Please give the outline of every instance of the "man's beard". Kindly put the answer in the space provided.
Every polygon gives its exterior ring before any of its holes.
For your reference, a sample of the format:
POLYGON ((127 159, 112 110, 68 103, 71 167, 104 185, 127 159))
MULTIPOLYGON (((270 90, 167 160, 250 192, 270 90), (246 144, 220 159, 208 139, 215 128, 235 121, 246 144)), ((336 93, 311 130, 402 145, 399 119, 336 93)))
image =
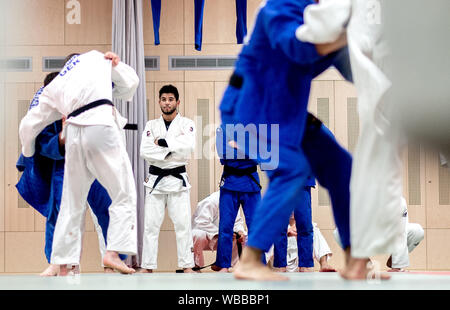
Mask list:
POLYGON ((176 107, 175 106, 172 110, 168 111, 167 112, 162 109, 164 108, 161 108, 162 113, 166 115, 170 115, 174 113, 176 111, 176 107))

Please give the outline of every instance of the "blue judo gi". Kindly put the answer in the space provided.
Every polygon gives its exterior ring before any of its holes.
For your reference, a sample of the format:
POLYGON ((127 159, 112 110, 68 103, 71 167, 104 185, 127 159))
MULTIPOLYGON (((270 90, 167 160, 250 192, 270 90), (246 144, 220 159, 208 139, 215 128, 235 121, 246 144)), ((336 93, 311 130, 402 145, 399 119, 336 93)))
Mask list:
MULTIPOLYGON (((315 178, 312 176, 308 176, 306 183, 294 209, 294 217, 296 221, 297 234, 298 262, 298 267, 314 267, 313 254, 313 230, 312 219, 311 196, 311 188, 316 186, 315 178)), ((284 229, 279 237, 274 244, 274 255, 273 266, 279 268, 287 266, 287 242, 288 244, 287 228, 284 229)))
MULTIPOLYGON (((247 33, 247 0, 235 0, 236 8, 236 33, 237 43, 242 44, 245 37, 247 33)), ((194 0, 195 18, 194 31, 195 29, 195 49, 199 51, 201 50, 202 44, 203 17, 204 6, 205 0, 194 0)))
POLYGON ((298 198, 302 193, 308 175, 314 174, 321 185, 328 189, 332 199, 335 221, 345 243, 344 248, 350 245, 349 228, 349 184, 351 169, 351 156, 332 139, 328 135, 320 122, 313 121, 304 138, 307 115, 308 98, 312 79, 332 65, 340 53, 336 52, 324 57, 318 54, 314 45, 296 40, 295 31, 303 22, 302 12, 306 6, 315 2, 306 0, 270 0, 259 12, 249 44, 244 46, 236 64, 235 75, 244 78, 239 88, 232 84, 227 88, 220 106, 222 122, 247 125, 255 124, 258 130, 249 133, 249 138, 257 141, 259 145, 271 145, 272 156, 268 159, 244 144, 239 146, 252 159, 256 159, 267 172, 270 181, 268 190, 255 212, 252 222, 252 230, 249 234, 248 245, 266 252, 287 225, 289 217, 298 202, 298 198), (259 129, 265 124, 279 124, 278 134, 272 135, 271 131, 263 132, 259 129), (336 191, 343 188, 342 192, 336 191))
POLYGON ((233 242, 233 230, 237 213, 242 205, 248 231, 251 231, 253 215, 256 207, 261 199, 261 193, 260 180, 257 171, 257 163, 244 155, 242 159, 227 159, 227 154, 234 158, 238 158, 238 151, 227 144, 229 140, 224 133, 225 127, 223 125, 217 131, 216 141, 217 149, 221 164, 224 166, 220 187, 219 216, 219 233, 215 266, 223 268, 227 268, 231 267, 232 250, 233 242))
MULTIPOLYGON (((46 218, 45 247, 45 253, 48 263, 51 259, 53 236, 55 227, 60 207, 62 192, 64 172, 64 163, 65 149, 59 145, 59 134, 62 129, 62 121, 60 120, 48 126, 40 133, 36 140, 36 151, 34 156, 26 158, 21 154, 16 164, 17 169, 23 173, 16 187, 23 199, 46 218)), ((97 219, 102 231, 105 243, 107 239, 107 231, 109 223, 109 217, 108 208, 111 203, 111 200, 107 192, 96 179, 92 185, 88 195, 88 202, 97 219)), ((32 107, 38 104, 36 96, 30 107, 32 107)), ((127 256, 121 255, 122 260, 127 256)))
MULTIPOLYGON (((236 36, 238 44, 242 44, 245 37, 247 33, 247 0, 235 0, 236 6, 236 36)), ((202 46, 203 15, 204 10, 204 6, 205 0, 194 0, 194 16, 195 48, 196 50, 200 51, 202 46)), ((161 6, 161 0, 151 0, 151 6, 153 19, 154 39, 154 45, 160 45, 159 30, 160 26, 161 6)))

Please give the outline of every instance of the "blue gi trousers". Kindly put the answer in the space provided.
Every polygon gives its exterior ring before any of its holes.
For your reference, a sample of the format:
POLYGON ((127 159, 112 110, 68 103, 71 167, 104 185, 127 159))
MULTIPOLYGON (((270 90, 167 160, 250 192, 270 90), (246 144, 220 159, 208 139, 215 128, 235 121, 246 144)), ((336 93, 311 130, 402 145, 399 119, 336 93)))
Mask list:
POLYGON ((224 188, 220 188, 220 193, 219 214, 220 219, 219 224, 219 232, 217 254, 215 265, 222 268, 227 268, 231 267, 232 250, 233 240, 233 230, 236 217, 241 205, 243 209, 247 227, 249 232, 251 231, 253 223, 253 214, 257 205, 258 205, 261 199, 261 195, 260 192, 241 192, 228 190, 224 188))
MULTIPOLYGON (((298 197, 298 202, 294 210, 294 217, 296 221, 297 235, 297 243, 299 263, 298 267, 314 267, 313 254, 313 228, 312 221, 311 198, 311 187, 306 186, 302 192, 300 197, 298 197)), ((278 268, 287 266, 286 255, 287 257, 287 230, 286 228, 274 244, 274 267, 278 268)))

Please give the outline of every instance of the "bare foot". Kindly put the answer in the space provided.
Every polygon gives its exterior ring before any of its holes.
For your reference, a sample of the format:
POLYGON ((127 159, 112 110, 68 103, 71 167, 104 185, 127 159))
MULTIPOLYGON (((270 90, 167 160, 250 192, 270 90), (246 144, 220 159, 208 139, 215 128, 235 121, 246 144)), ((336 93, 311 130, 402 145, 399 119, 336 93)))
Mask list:
POLYGON ((298 270, 298 272, 312 272, 314 271, 312 267, 299 267, 298 270))
POLYGON ((339 273, 344 279, 351 280, 362 280, 375 279, 386 280, 390 279, 390 275, 372 269, 368 267, 368 264, 371 260, 367 258, 350 258, 344 270, 339 273))
POLYGON ((140 268, 135 272, 140 273, 153 273, 153 270, 151 269, 140 268))
POLYGON ((228 273, 229 271, 229 269, 227 268, 221 268, 221 269, 217 271, 220 273, 228 273))
POLYGON ((59 265, 55 265, 51 264, 40 274, 40 276, 47 277, 53 276, 57 276, 60 270, 60 266, 59 265))
POLYGON ((387 271, 389 272, 406 272, 406 270, 402 268, 392 268, 387 271))
POLYGON ((261 250, 247 246, 244 249, 239 264, 236 268, 234 272, 234 277, 237 279, 251 280, 264 281, 286 281, 290 279, 277 273, 271 271, 268 267, 261 263, 261 255, 263 254, 261 250))
POLYGON ((59 271, 58 276, 67 276, 69 272, 69 270, 67 266, 68 265, 59 265, 59 271))
POLYGON ((104 273, 114 273, 114 269, 109 267, 104 267, 104 273))
POLYGON ((186 273, 197 273, 191 268, 183 268, 183 272, 186 273))
POLYGON ((214 264, 212 266, 211 264, 211 269, 214 271, 220 271, 222 268, 214 264))
POLYGON ((322 272, 336 272, 338 271, 331 266, 329 265, 325 265, 321 266, 321 267, 319 271, 322 272))
POLYGON ((136 272, 133 268, 129 268, 120 258, 117 252, 111 251, 107 251, 103 259, 103 264, 105 267, 109 267, 113 269, 118 271, 123 274, 131 274, 136 272))
POLYGON ((325 255, 321 257, 319 261, 320 265, 320 272, 336 272, 336 269, 335 269, 331 266, 328 264, 328 255, 325 255))
POLYGON ((275 272, 279 272, 282 273, 287 272, 286 269, 286 267, 281 267, 279 268, 275 268, 274 270, 275 272))

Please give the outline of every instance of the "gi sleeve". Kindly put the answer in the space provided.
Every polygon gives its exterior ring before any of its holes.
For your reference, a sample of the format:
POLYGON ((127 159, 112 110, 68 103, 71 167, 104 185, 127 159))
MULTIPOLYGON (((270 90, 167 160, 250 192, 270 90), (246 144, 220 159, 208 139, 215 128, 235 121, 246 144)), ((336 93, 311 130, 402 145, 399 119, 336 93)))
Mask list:
POLYGON ((148 121, 142 135, 140 150, 140 156, 144 159, 150 162, 159 161, 163 161, 170 151, 166 148, 155 144, 154 142, 155 138, 152 132, 151 128, 150 121, 148 121))
POLYGON ((296 3, 286 3, 282 9, 282 13, 280 12, 280 8, 274 8, 268 3, 262 12, 263 14, 261 17, 264 28, 270 42, 271 47, 274 49, 279 49, 291 60, 301 65, 308 65, 313 63, 322 57, 317 52, 315 45, 305 42, 299 41, 295 35, 296 29, 303 24, 302 10, 296 3))
POLYGON ((238 211, 235 222, 233 231, 235 232, 239 232, 241 231, 245 232, 244 224, 244 220, 240 212, 241 211, 238 211))
POLYGON ((41 132, 37 138, 36 142, 39 146, 39 150, 40 155, 41 155, 54 160, 60 160, 64 159, 65 151, 64 145, 60 147, 59 140, 59 132, 57 132, 55 124, 51 124, 53 125, 48 126, 41 132))
POLYGON ((43 129, 53 122, 62 118, 62 114, 57 110, 54 104, 54 100, 51 98, 47 88, 45 88, 39 99, 39 104, 30 110, 20 122, 19 131, 19 135, 22 145, 22 154, 26 157, 30 157, 34 155, 35 149, 36 137, 40 134, 43 129))
POLYGON ((218 208, 218 202, 214 201, 213 197, 209 195, 209 197, 199 202, 192 221, 192 227, 213 234, 218 234, 219 227, 215 223, 215 219, 217 218, 218 208))
POLYGON ((114 85, 112 94, 114 98, 118 99, 122 99, 126 101, 131 101, 133 96, 137 89, 139 85, 139 79, 134 69, 122 62, 119 62, 118 66, 112 67, 111 75, 112 81, 114 85))
POLYGON ((184 119, 183 123, 181 126, 182 134, 174 138, 173 137, 169 138, 166 137, 165 139, 168 146, 168 150, 171 152, 176 153, 184 157, 189 157, 192 152, 194 151, 195 147, 195 138, 196 134, 195 125, 193 121, 188 119, 184 119))
POLYGON ((341 34, 345 31, 345 28, 350 18, 351 12, 351 0, 321 0, 319 3, 307 6, 304 12, 304 17, 305 23, 296 30, 296 36, 300 41, 315 43, 330 43, 336 41, 341 34))

